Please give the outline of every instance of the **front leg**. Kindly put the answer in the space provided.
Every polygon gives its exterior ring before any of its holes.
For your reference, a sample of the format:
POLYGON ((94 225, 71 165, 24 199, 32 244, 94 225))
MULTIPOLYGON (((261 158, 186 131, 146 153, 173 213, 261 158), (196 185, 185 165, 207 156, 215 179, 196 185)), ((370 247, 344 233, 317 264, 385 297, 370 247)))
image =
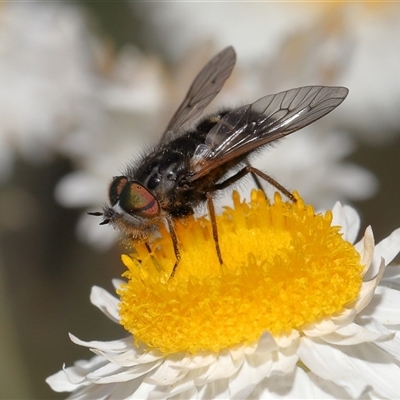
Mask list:
POLYGON ((176 272, 179 263, 181 259, 181 255, 180 254, 178 240, 176 234, 174 223, 171 217, 167 217, 167 221, 173 245, 176 260, 169 279, 173 278, 176 272))

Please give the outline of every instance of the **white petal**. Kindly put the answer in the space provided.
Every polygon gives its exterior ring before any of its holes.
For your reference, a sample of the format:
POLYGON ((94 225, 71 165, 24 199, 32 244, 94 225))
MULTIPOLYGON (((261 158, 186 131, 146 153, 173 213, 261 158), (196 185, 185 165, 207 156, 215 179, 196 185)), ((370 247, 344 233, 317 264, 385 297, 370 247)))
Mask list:
POLYGON ((103 366, 104 366, 107 361, 103 358, 98 356, 96 356, 91 359, 87 361, 82 361, 82 360, 75 362, 74 366, 66 368, 63 364, 63 369, 51 376, 46 379, 46 382, 51 386, 53 390, 59 392, 68 391, 72 391, 76 389, 79 384, 85 384, 86 378, 86 374, 103 366))
POLYGON ((211 400, 209 399, 222 400, 229 399, 229 379, 224 379, 219 380, 210 382, 200 388, 198 398, 202 400, 211 400))
POLYGON ((385 270, 384 276, 382 278, 380 282, 380 284, 394 289, 400 290, 400 266, 393 266, 389 265, 385 270))
POLYGON ((400 251, 400 228, 396 230, 389 236, 376 245, 374 261, 379 265, 379 260, 382 256, 385 260, 385 265, 388 265, 400 251))
POLYGON ((358 397, 371 385, 380 396, 391 398, 395 398, 398 394, 398 383, 400 380, 400 368, 393 362, 393 358, 385 352, 377 347, 373 344, 367 343, 360 344, 356 346, 346 346, 338 348, 337 346, 324 344, 317 339, 302 338, 299 353, 301 359, 308 368, 317 375, 324 379, 327 379, 342 387, 349 392, 352 397, 358 397))
POLYGON ((114 380, 109 378, 117 374, 124 375, 128 370, 117 365, 107 362, 102 366, 91 372, 86 375, 86 379, 92 382, 96 383, 100 381, 104 378, 106 379, 102 383, 107 383, 122 382, 130 380, 120 376, 114 380))
POLYGON ((177 370, 183 370, 187 371, 189 369, 193 362, 193 357, 191 354, 187 353, 175 353, 163 357, 164 359, 164 364, 169 366, 167 367, 169 368, 173 368, 177 370))
POLYGON ((354 323, 338 328, 336 331, 330 334, 319 337, 325 342, 342 346, 353 345, 366 342, 373 342, 379 340, 388 340, 392 338, 393 334, 389 332, 385 334, 370 331, 354 323))
POLYGON ((151 353, 139 353, 135 350, 129 350, 125 352, 121 353, 106 352, 96 349, 91 348, 91 351, 107 360, 114 365, 121 367, 128 368, 132 370, 134 375, 135 373, 138 376, 142 375, 142 371, 149 371, 163 362, 163 358, 151 353))
POLYGON ((210 364, 214 363, 217 357, 217 353, 204 352, 203 353, 199 353, 192 356, 191 361, 190 368, 194 369, 197 368, 209 366, 210 364))
MULTIPOLYGON (((235 362, 241 362, 245 353, 248 348, 249 347, 241 345, 237 345, 230 348, 229 347, 229 352, 234 363, 235 362)), ((257 346, 254 346, 256 350, 258 348, 258 344, 257 342, 257 346)))
MULTIPOLYGON (((116 384, 108 384, 95 385, 101 387, 105 386, 109 386, 108 392, 109 394, 109 399, 107 396, 106 400, 125 400, 132 399, 132 395, 137 391, 139 387, 143 385, 142 380, 140 379, 131 380, 126 382, 120 382, 116 384)), ((97 398, 92 396, 88 397, 88 396, 82 400, 86 400, 91 397, 92 399, 97 398)))
POLYGON ((298 331, 293 329, 290 333, 276 337, 274 339, 277 344, 280 348, 288 347, 292 345, 295 341, 297 342, 300 336, 299 332, 298 331))
POLYGON ((157 370, 152 371, 146 378, 146 382, 151 384, 158 385, 174 385, 185 377, 190 370, 184 369, 180 369, 174 368, 174 361, 169 357, 164 360, 164 361, 157 370))
POLYGON ((399 333, 397 333, 392 340, 384 342, 380 343, 382 342, 377 343, 377 347, 378 346, 394 357, 395 357, 398 362, 400 359, 400 337, 399 333))
POLYGON ((151 398, 151 393, 156 389, 155 385, 152 385, 145 382, 141 382, 140 386, 138 388, 129 398, 129 400, 140 400, 147 399, 151 398))
POLYGON ((113 280, 112 278, 112 283, 115 289, 117 290, 119 289, 121 285, 126 283, 127 282, 121 279, 114 278, 113 280))
POLYGON ((215 365, 214 363, 209 366, 204 368, 202 368, 197 370, 196 379, 195 377, 194 383, 197 387, 201 387, 210 383, 213 382, 223 381, 229 379, 229 377, 225 377, 221 379, 214 379, 214 375, 213 374, 216 369, 215 365))
POLYGON ((69 336, 72 342, 76 344, 90 348, 98 349, 100 350, 114 352, 122 352, 134 348, 132 335, 122 339, 111 341, 90 341, 86 342, 81 340, 69 332, 69 336))
POLYGON ((138 352, 135 348, 129 350, 122 353, 117 353, 105 351, 100 350, 91 348, 91 351, 98 355, 100 355, 109 361, 120 366, 130 368, 141 364, 145 364, 152 363, 156 361, 162 362, 163 358, 151 352, 147 353, 142 353, 138 352))
POLYGON ((154 368, 158 367, 160 363, 159 361, 156 361, 152 363, 142 364, 131 368, 127 368, 116 365, 109 363, 102 367, 94 371, 87 375, 87 379, 92 382, 98 384, 118 383, 122 382, 126 382, 141 377, 143 381, 145 375, 152 371, 154 368))
POLYGON ((186 374, 181 376, 183 378, 173 384, 169 384, 157 385, 151 394, 150 398, 163 400, 167 398, 187 399, 190 398, 197 398, 197 389, 194 384, 197 372, 191 371, 186 374))
POLYGON ((370 302, 367 307, 363 310, 362 315, 371 315, 377 320, 384 325, 396 325, 400 324, 400 291, 380 286, 375 289, 375 294, 370 302))
POLYGON ((363 238, 354 246, 357 251, 361 254, 361 264, 365 266, 362 275, 363 277, 368 270, 369 270, 372 263, 373 258, 374 254, 375 244, 372 228, 369 226, 366 230, 363 238))
POLYGON ((196 384, 201 385, 211 381, 228 378, 234 375, 241 366, 244 361, 244 357, 240 358, 242 359, 233 360, 229 352, 230 351, 225 350, 218 354, 216 361, 211 365, 209 370, 204 374, 196 379, 196 384))
POLYGON ((75 343, 90 348, 95 354, 101 354, 103 358, 107 359, 122 366, 132 366, 142 364, 152 363, 157 360, 165 358, 161 352, 154 350, 149 351, 147 348, 137 348, 133 343, 133 339, 131 336, 124 339, 106 342, 94 341, 86 342, 81 340, 70 334, 71 340, 75 343))
POLYGON ((384 335, 386 335, 394 332, 386 327, 376 319, 374 317, 367 313, 362 313, 358 315, 357 314, 356 320, 355 320, 358 325, 367 329, 372 332, 375 332, 384 335))
POLYGON ((357 322, 361 325, 367 328, 372 331, 379 332, 386 335, 391 334, 395 336, 389 340, 382 341, 376 342, 376 345, 383 349, 387 352, 392 355, 398 360, 400 360, 400 338, 399 329, 397 329, 397 333, 394 331, 388 329, 378 321, 372 318, 367 315, 363 316, 357 317, 357 322))
POLYGON ((291 391, 296 398, 310 399, 332 399, 330 398, 338 399, 342 399, 349 398, 349 394, 341 387, 337 385, 332 382, 322 379, 316 375, 311 372, 306 373, 303 369, 297 367, 296 374, 296 378, 293 387, 291 391))
MULTIPOLYGON (((278 346, 276 341, 272 335, 268 332, 264 332, 261 336, 257 343, 251 346, 239 346, 239 348, 243 350, 244 349, 245 354, 252 354, 256 352, 261 352, 270 353, 273 351, 278 349, 278 346)), ((283 338, 282 341, 284 340, 283 338)))
POLYGON ((77 385, 73 383, 70 382, 66 377, 64 370, 61 370, 56 373, 46 378, 46 383, 50 386, 53 391, 58 392, 70 392, 76 389, 77 385))
MULTIPOLYGON (((197 400, 198 398, 198 391, 196 387, 192 386, 190 388, 183 392, 179 392, 178 394, 172 396, 168 396, 168 400, 197 400)), ((166 398, 163 396, 158 399, 163 400, 166 398)), ((153 393, 151 397, 151 398, 155 398, 153 393)))
MULTIPOLYGON (((247 400, 262 399, 272 399, 287 398, 291 398, 292 391, 294 380, 294 372, 291 374, 277 375, 272 378, 265 378, 255 389, 247 399, 247 400)), ((293 396, 293 398, 302 398, 299 396, 293 396)))
POLYGON ((360 312, 371 302, 378 284, 385 271, 385 261, 382 257, 380 267, 377 275, 368 281, 363 281, 360 291, 359 296, 354 307, 355 311, 356 309, 358 314, 360 312))
POLYGON ((320 383, 313 373, 306 373, 302 368, 296 368, 291 374, 279 375, 275 376, 271 379, 266 379, 258 385, 254 392, 248 397, 248 400, 259 399, 334 399, 349 398, 349 394, 344 391, 343 388, 339 387, 331 382, 323 380, 320 383))
POLYGON ((354 319, 356 315, 356 310, 352 309, 344 309, 339 315, 333 316, 328 319, 324 319, 318 322, 313 323, 308 325, 301 330, 306 336, 311 337, 317 337, 333 332, 337 330, 339 326, 343 326, 351 323, 354 319))
POLYGON ((274 360, 273 364, 268 376, 275 376, 281 374, 288 374, 292 372, 296 366, 298 359, 297 350, 299 343, 298 341, 292 343, 292 345, 288 347, 280 349, 280 351, 274 353, 274 360))
POLYGON ((179 371, 180 370, 188 371, 189 370, 207 367, 215 362, 217 355, 216 353, 204 352, 202 354, 198 354, 192 355, 188 353, 186 354, 182 354, 180 353, 167 356, 169 366, 179 371))
POLYGON ((349 358, 359 374, 365 376, 370 384, 378 395, 387 398, 394 398, 398 397, 399 393, 400 370, 399 366, 395 364, 393 357, 378 347, 370 343, 366 343, 353 347, 346 348, 352 351, 348 352, 349 358))
POLYGON ((119 299, 113 296, 105 290, 97 286, 93 286, 91 292, 90 297, 90 301, 98 308, 108 317, 115 322, 119 324, 120 318, 118 305, 119 303, 119 299))
POLYGON ((255 360, 250 357, 248 361, 244 362, 242 366, 236 375, 230 379, 229 386, 230 398, 235 399, 241 399, 246 397, 252 393, 258 383, 264 379, 269 372, 272 366, 273 361, 271 356, 268 361, 264 359, 261 363, 257 362, 251 363, 255 360))
POLYGON ((63 369, 54 375, 48 378, 50 380, 49 384, 54 383, 51 379, 57 379, 57 385, 58 389, 53 390, 60 391, 71 391, 76 389, 78 385, 84 384, 84 385, 88 384, 86 377, 88 373, 104 366, 108 362, 104 358, 96 356, 91 359, 87 361, 82 361, 82 360, 75 362, 74 366, 66 368, 63 364, 63 369))
MULTIPOLYGON (((349 393, 342 387, 330 381, 323 379, 311 372, 306 373, 305 371, 301 370, 301 374, 306 374, 309 382, 308 381, 307 393, 308 397, 305 396, 304 398, 308 398, 312 397, 317 399, 322 398, 347 399, 350 398, 349 393)), ((307 379, 303 378, 303 384, 307 383, 307 379)), ((303 388, 298 388, 298 389, 303 390, 303 388)), ((363 398, 361 395, 359 398, 363 398)))
MULTIPOLYGON (((115 388, 115 384, 111 384, 107 385, 92 385, 83 388, 71 394, 68 398, 70 400, 85 400, 89 399, 104 400, 108 400, 113 398, 112 393, 115 388)), ((121 397, 119 400, 123 400, 121 397)))
POLYGON ((332 210, 333 215, 332 226, 338 225, 341 226, 341 233, 343 234, 343 238, 351 243, 354 243, 357 237, 359 231, 360 225, 360 217, 355 209, 347 205, 343 206, 340 202, 336 202, 332 210))
POLYGON ((302 338, 298 353, 301 360, 311 371, 321 378, 335 383, 347 390, 353 398, 357 398, 368 388, 368 383, 362 376, 360 377, 353 371, 349 370, 349 364, 346 356, 332 345, 318 343, 318 339, 302 338))

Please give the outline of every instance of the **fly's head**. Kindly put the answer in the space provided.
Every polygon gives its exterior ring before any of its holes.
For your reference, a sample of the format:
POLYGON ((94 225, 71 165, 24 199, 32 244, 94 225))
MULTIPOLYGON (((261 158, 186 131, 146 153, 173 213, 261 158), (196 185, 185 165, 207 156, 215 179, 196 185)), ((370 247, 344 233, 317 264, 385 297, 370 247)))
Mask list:
POLYGON ((133 239, 145 239, 157 228, 161 215, 161 209, 159 203, 152 193, 151 193, 141 184, 135 181, 131 181, 125 176, 119 176, 114 178, 109 188, 109 199, 110 205, 103 208, 103 213, 97 212, 88 214, 98 216, 103 216, 104 218, 100 225, 110 224, 114 227, 120 230, 133 239))

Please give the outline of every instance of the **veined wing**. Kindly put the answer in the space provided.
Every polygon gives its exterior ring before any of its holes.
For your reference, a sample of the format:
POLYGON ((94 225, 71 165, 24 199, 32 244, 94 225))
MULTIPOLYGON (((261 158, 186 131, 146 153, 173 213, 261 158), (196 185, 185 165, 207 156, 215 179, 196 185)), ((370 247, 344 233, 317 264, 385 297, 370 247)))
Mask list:
POLYGON ((233 47, 229 46, 216 55, 200 72, 196 77, 189 90, 184 100, 171 119, 161 139, 161 142, 169 140, 180 129, 188 123, 196 119, 210 103, 220 91, 233 70, 236 60, 236 55, 233 47))
POLYGON ((228 113, 211 129, 206 138, 205 144, 199 145, 196 150, 192 162, 191 169, 193 173, 191 180, 195 180, 206 174, 213 169, 237 157, 247 154, 256 148, 288 135, 312 123, 335 109, 346 97, 349 89, 342 87, 307 86, 266 96, 251 104, 243 106, 228 113))

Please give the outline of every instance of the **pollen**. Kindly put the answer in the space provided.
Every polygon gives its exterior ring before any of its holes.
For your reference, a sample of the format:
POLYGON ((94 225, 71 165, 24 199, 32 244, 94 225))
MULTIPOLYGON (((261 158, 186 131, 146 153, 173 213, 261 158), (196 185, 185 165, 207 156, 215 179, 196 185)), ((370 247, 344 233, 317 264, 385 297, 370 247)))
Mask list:
POLYGON ((302 327, 340 312, 357 298, 362 284, 360 255, 351 244, 343 239, 338 226, 332 226, 332 213, 318 214, 295 193, 298 202, 283 201, 279 193, 275 194, 274 202, 269 202, 261 191, 253 191, 249 202, 241 201, 237 192, 233 193, 233 208, 227 208, 217 218, 217 222, 221 251, 224 263, 220 265, 217 257, 209 218, 189 218, 177 221, 176 228, 181 258, 174 277, 169 279, 176 259, 168 230, 162 228, 161 237, 150 243, 151 253, 145 244, 135 244, 136 253, 122 256, 122 260, 127 269, 123 276, 128 280, 119 288, 121 325, 134 336, 136 345, 143 343, 166 354, 181 352, 219 351, 235 345, 254 343, 266 330, 275 335, 282 335, 294 329, 301 331, 302 327))

